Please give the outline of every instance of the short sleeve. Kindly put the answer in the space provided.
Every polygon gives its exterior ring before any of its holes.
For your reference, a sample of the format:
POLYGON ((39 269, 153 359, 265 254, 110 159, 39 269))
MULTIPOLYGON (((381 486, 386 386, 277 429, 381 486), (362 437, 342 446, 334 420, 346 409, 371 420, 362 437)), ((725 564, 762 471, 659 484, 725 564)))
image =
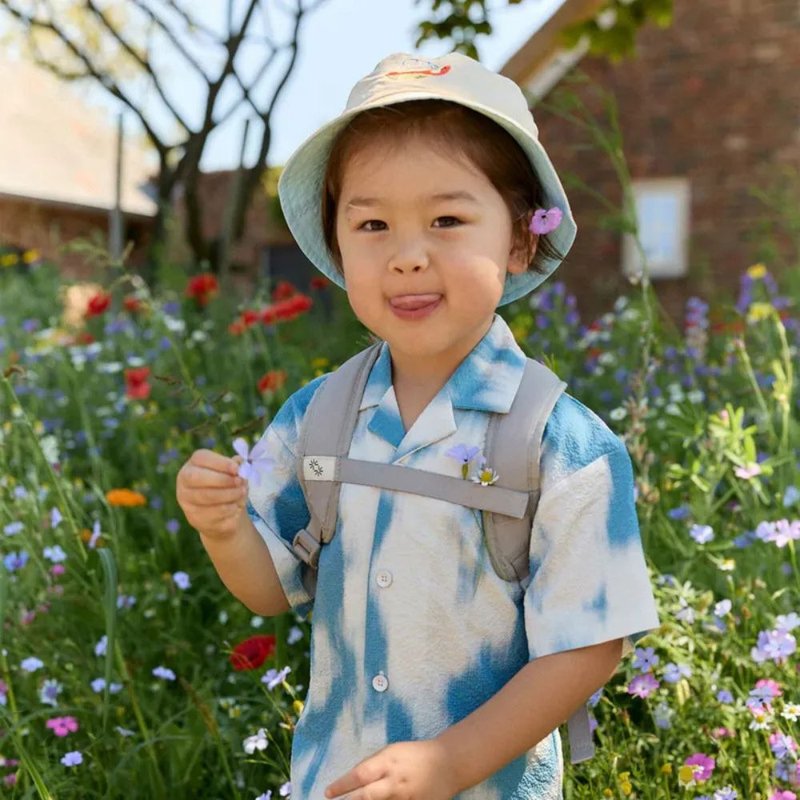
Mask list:
POLYGON ((541 454, 540 499, 533 519, 530 552, 530 578, 523 600, 530 659, 623 638, 623 656, 630 652, 636 639, 660 625, 644 555, 636 511, 632 463, 624 444, 595 413, 565 393, 556 403, 544 431, 541 454))
POLYGON ((292 545, 296 533, 308 524, 310 514, 297 476, 295 449, 305 412, 312 397, 322 378, 308 384, 289 398, 279 411, 260 439, 265 455, 273 460, 274 467, 262 476, 259 483, 250 482, 248 493, 247 512, 255 527, 267 545, 282 587, 291 608, 304 617, 314 604, 304 584, 303 576, 307 566, 294 552, 292 545))

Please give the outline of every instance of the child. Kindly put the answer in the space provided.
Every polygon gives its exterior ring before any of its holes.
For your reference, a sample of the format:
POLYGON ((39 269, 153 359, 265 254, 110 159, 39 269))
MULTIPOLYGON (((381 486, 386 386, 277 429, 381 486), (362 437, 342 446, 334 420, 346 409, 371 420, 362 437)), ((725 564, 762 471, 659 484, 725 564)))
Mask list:
MULTIPOLYGON (((521 581, 504 581, 493 570, 482 536, 481 517, 473 509, 421 495, 342 483, 335 537, 320 549, 314 598, 306 565, 292 546, 295 534, 309 524, 309 512, 296 472, 299 434, 310 400, 328 376, 322 376, 289 397, 258 444, 273 461, 272 470, 245 490, 237 459, 197 450, 178 477, 178 499, 230 591, 257 614, 307 613, 313 604, 310 687, 294 736, 291 767, 292 795, 296 798, 517 800, 562 797, 562 752, 557 726, 608 680, 637 637, 659 625, 641 548, 630 459, 621 442, 594 413, 565 393, 558 398, 544 430, 540 462, 540 496, 530 542, 530 575, 521 581)), ((516 85, 459 53, 427 60, 400 54, 388 57, 353 88, 345 112, 306 141, 287 163, 278 189, 286 219, 301 249, 325 275, 345 289, 356 316, 384 342, 360 401, 349 458, 410 467, 456 477, 479 463, 490 414, 508 413, 527 361, 495 307, 529 293, 555 269, 573 242, 576 228, 560 182, 541 144, 523 94, 516 85)))

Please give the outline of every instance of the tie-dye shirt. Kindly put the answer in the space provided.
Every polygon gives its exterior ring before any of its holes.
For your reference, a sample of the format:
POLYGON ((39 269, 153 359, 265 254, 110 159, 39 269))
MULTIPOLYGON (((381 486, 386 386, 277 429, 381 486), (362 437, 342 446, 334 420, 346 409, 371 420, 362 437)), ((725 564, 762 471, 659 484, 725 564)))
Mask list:
MULTIPOLYGON (((530 575, 521 583, 504 581, 495 574, 483 542, 480 512, 440 500, 353 484, 342 484, 335 537, 321 549, 316 596, 312 601, 302 584, 303 564, 290 548, 295 533, 308 522, 309 514, 296 474, 296 449, 303 416, 324 375, 290 396, 262 437, 276 468, 249 492, 248 513, 268 547, 290 606, 302 616, 313 607, 310 678, 305 706, 294 735, 291 764, 292 795, 299 800, 320 800, 328 784, 389 743, 432 738, 488 701, 531 659, 623 637, 627 654, 635 638, 660 624, 643 555, 635 507, 632 468, 625 446, 597 415, 566 393, 559 398, 545 426, 540 461, 541 497, 534 517, 530 549, 530 575)), ((508 412, 521 380, 525 357, 503 319, 496 315, 492 326, 406 433, 392 386, 390 353, 385 342, 364 390, 349 457, 405 466, 461 477, 461 464, 445 453, 456 444, 483 446, 490 412, 508 412)), ((554 731, 534 747, 483 782, 459 794, 461 800, 561 799, 563 762, 559 731, 554 731)))

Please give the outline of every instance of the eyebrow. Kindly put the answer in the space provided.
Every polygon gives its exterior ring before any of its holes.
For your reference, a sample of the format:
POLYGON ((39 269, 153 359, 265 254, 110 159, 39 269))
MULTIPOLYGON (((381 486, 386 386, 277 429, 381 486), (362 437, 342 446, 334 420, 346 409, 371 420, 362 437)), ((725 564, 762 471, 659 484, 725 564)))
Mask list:
MULTIPOLYGON (((429 201, 447 201, 462 200, 478 204, 477 199, 469 192, 462 190, 437 193, 422 199, 429 201)), ((352 198, 346 207, 374 207, 385 203, 385 199, 369 197, 358 196, 352 198)))

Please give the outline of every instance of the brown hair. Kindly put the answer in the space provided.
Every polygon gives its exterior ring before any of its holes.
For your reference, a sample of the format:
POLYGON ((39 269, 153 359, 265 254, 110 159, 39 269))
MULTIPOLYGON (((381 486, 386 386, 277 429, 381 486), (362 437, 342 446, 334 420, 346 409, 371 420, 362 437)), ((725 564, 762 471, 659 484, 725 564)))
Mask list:
MULTIPOLYGON (((509 133, 485 115, 456 103, 434 99, 409 101, 364 111, 352 119, 339 133, 332 146, 322 187, 321 214, 325 241, 337 267, 341 271, 341 256, 336 236, 336 211, 341 189, 345 164, 358 151, 382 138, 396 147, 399 140, 422 136, 429 145, 449 156, 463 156, 484 174, 502 197, 511 215, 514 248, 521 248, 529 262, 532 245, 528 226, 534 212, 543 206, 544 200, 541 184, 526 155, 509 133)), ((545 257, 561 261, 565 258, 548 239, 546 234, 539 234, 535 257, 528 269, 541 274, 546 272, 541 263, 545 257)))

